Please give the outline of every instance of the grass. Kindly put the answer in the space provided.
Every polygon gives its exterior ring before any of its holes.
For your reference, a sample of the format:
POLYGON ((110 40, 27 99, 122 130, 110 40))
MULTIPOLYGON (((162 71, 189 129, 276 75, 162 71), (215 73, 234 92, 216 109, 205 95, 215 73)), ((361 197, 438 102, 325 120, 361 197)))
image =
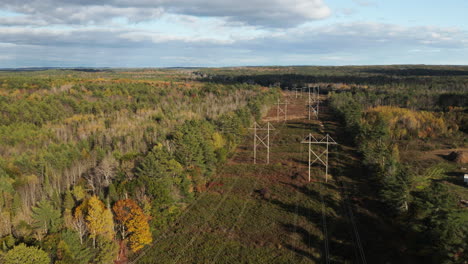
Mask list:
MULTIPOLYGON (((312 168, 313 182, 307 182, 307 146, 300 141, 310 132, 318 134, 319 127, 316 123, 303 120, 274 124, 276 129, 272 136, 271 161, 270 165, 262 164, 261 159, 256 166, 252 164, 252 137, 247 137, 236 154, 222 169, 217 176, 215 186, 199 197, 174 228, 167 230, 169 235, 155 238, 157 242, 142 255, 137 263, 323 263, 328 254, 330 263, 357 263, 359 257, 354 243, 352 228, 338 179, 345 176, 333 175, 328 183, 324 183, 324 174, 323 167, 317 165, 312 168), (260 193, 261 189, 266 190, 266 196, 260 193)), ((341 147, 331 148, 330 163, 336 167, 349 167, 356 159, 350 157, 353 150, 346 148, 344 155, 341 147)), ((338 128, 335 122, 325 122, 325 131, 333 135, 338 128)))

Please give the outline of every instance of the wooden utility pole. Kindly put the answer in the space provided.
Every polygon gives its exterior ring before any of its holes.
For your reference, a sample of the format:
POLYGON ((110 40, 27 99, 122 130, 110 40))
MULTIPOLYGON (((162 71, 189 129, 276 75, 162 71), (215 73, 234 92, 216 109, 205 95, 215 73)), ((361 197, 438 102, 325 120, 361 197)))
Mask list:
POLYGON ((267 162, 265 163, 269 164, 270 158, 269 160, 270 154, 270 131, 274 130, 276 129, 272 126, 270 122, 268 122, 266 127, 262 128, 256 121, 253 128, 250 128, 254 130, 254 164, 256 164, 257 156, 257 148, 259 145, 263 145, 267 150, 267 162), (258 134, 259 131, 267 131, 267 134, 263 137, 259 135, 258 134))
POLYGON ((280 119, 280 114, 283 115, 284 113, 284 121, 287 121, 287 116, 288 104, 289 104, 288 100, 286 100, 283 102, 280 101, 280 99, 278 99, 277 104, 277 120, 279 123, 280 119))
POLYGON ((308 171, 309 183, 311 179, 311 165, 317 161, 320 161, 325 167, 325 173, 326 183, 328 180, 328 163, 329 145, 335 145, 337 144, 328 134, 320 140, 317 140, 311 133, 300 143, 307 144, 308 144, 308 171), (312 144, 326 144, 326 148, 323 152, 318 155, 317 153, 313 151, 312 146, 312 144), (312 161, 312 155, 314 155, 316 159, 312 161), (325 158, 323 160, 322 158, 325 154, 325 158))

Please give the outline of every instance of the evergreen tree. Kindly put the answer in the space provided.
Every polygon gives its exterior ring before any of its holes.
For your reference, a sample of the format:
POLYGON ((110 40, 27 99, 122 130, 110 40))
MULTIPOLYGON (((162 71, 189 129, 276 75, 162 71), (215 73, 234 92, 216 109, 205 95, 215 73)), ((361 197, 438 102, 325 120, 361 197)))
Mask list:
POLYGON ((118 250, 118 245, 112 240, 111 240, 104 236, 98 235, 96 239, 97 246, 96 247, 96 253, 93 259, 92 263, 99 264, 108 264, 113 263, 116 258, 117 258, 118 250))
POLYGON ((64 209, 69 210, 71 211, 74 207, 75 206, 75 202, 73 198, 72 192, 68 190, 65 193, 63 200, 63 205, 64 209))
POLYGON ((89 263, 93 256, 92 251, 84 245, 81 244, 78 235, 74 232, 69 230, 65 230, 67 231, 62 232, 60 241, 57 248, 57 259, 56 264, 85 264, 89 263))
POLYGON ((32 216, 34 221, 33 226, 36 230, 42 230, 46 233, 51 232, 56 232, 61 224, 61 214, 59 210, 55 209, 52 205, 50 201, 46 200, 41 200, 37 205, 37 206, 32 208, 33 214, 32 216))
POLYGON ((175 160, 169 154, 162 146, 156 146, 144 159, 140 165, 137 172, 138 176, 138 180, 141 185, 146 187, 149 195, 153 198, 153 202, 157 207, 169 204, 173 199, 171 195, 172 186, 176 183, 180 181, 182 170, 182 166, 175 160))

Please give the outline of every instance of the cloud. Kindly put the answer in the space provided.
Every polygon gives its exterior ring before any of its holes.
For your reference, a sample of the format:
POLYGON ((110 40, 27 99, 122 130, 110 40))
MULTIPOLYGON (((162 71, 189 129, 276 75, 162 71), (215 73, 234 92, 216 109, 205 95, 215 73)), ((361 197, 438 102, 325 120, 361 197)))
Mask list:
POLYGON ((425 27, 404 27, 390 24, 368 23, 351 23, 349 24, 336 24, 324 26, 310 26, 283 30, 275 33, 267 32, 247 36, 240 34, 231 34, 227 37, 214 35, 210 37, 205 36, 204 32, 196 36, 162 33, 155 30, 137 30, 133 28, 116 28, 112 29, 96 27, 88 28, 64 28, 60 29, 19 27, 0 27, 0 43, 8 43, 14 45, 67 46, 123 47, 133 47, 177 42, 194 45, 244 46, 253 49, 265 49, 270 50, 275 48, 279 51, 286 49, 326 52, 338 49, 342 50, 386 47, 390 46, 401 47, 421 45, 436 48, 468 48, 468 32, 451 28, 425 27))
POLYGON ((131 28, 117 28, 111 30, 99 27, 50 29, 46 28, 0 27, 0 56, 3 56, 0 67, 33 66, 112 66, 116 67, 169 66, 207 66, 289 64, 358 64, 373 60, 382 63, 396 63, 399 59, 409 63, 423 63, 430 58, 438 63, 443 63, 451 58, 444 58, 443 54, 452 54, 451 61, 468 61, 468 32, 459 29, 432 27, 404 27, 390 24, 368 23, 351 23, 322 26, 303 26, 275 32, 265 32, 246 37, 241 34, 230 34, 220 37, 216 34, 209 36, 203 32, 195 36, 163 33, 156 30, 146 30, 131 28), (425 52, 428 56, 423 56, 420 62, 416 56, 424 51, 436 51, 441 52, 425 52))
POLYGON ((370 52, 384 52, 390 50, 399 50, 402 54, 409 50, 423 47, 435 49, 459 49, 468 48, 468 32, 459 30, 455 30, 448 28, 422 27, 405 27, 387 24, 369 23, 352 23, 350 24, 337 24, 318 27, 314 26, 305 28, 297 28, 289 30, 280 35, 269 37, 263 37, 254 39, 247 41, 239 41, 234 44, 258 52, 264 52, 274 51, 278 54, 287 54, 292 52, 304 54, 325 54, 337 52, 348 52, 356 54, 370 52))
POLYGON ((18 13, 22 15, 0 20, 1 25, 22 25, 27 23, 31 25, 58 24, 66 24, 89 25, 106 23, 116 18, 124 18, 131 22, 139 22, 157 19, 164 13, 194 16, 199 17, 216 17, 223 18, 228 21, 263 27, 276 27, 280 28, 291 27, 313 20, 323 19, 329 16, 331 11, 322 0, 241 0, 237 1, 227 0, 110 0, 95 1, 83 0, 33 0, 26 3, 21 0, 0 0, 0 6, 6 10, 18 13))

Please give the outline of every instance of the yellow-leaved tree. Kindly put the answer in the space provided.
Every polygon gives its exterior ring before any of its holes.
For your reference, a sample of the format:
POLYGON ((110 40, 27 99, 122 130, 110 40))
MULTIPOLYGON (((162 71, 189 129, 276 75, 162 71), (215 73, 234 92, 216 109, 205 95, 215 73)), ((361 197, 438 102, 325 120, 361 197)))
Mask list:
POLYGON ((126 239, 128 235, 130 249, 134 252, 138 251, 146 245, 152 243, 152 237, 149 226, 148 222, 149 218, 138 205, 136 202, 130 199, 118 200, 113 207, 116 219, 120 226, 121 236, 122 234, 122 239, 126 239))
POLYGON ((102 203, 97 196, 92 196, 88 202, 88 207, 86 219, 86 224, 89 230, 90 236, 93 240, 93 245, 95 246, 96 239, 98 235, 108 238, 109 240, 113 240, 115 234, 114 231, 114 225, 112 212, 102 203))

